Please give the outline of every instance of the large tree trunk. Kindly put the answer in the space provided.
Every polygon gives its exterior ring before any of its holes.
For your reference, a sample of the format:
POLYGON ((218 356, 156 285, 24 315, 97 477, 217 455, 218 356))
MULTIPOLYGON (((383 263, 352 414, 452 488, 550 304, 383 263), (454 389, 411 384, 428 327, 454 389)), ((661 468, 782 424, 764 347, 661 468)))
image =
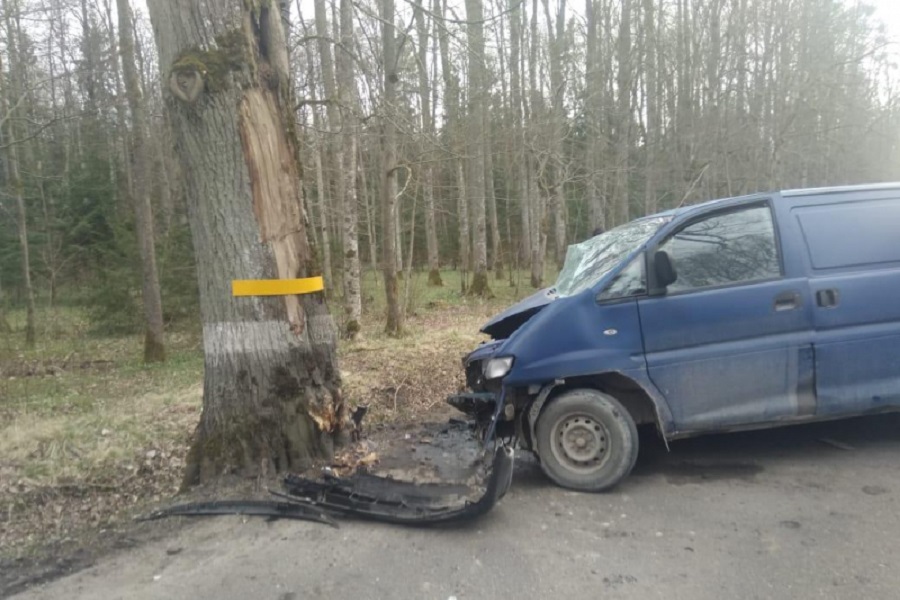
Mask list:
POLYGON ((474 272, 470 293, 481 296, 490 295, 487 271, 486 213, 485 204, 485 99, 486 93, 484 52, 483 9, 481 0, 466 0, 468 56, 468 93, 469 103, 468 126, 469 170, 468 185, 470 206, 472 211, 474 272))
POLYGON ((134 168, 132 172, 132 196, 142 271, 142 294, 145 322, 144 362, 160 362, 165 361, 164 330, 159 278, 157 270, 153 220, 150 196, 151 183, 148 177, 151 165, 147 137, 145 108, 135 63, 131 10, 128 0, 117 0, 117 7, 119 26, 120 48, 126 93, 132 120, 131 145, 134 168))
POLYGON ((185 174, 187 203, 197 260, 205 359, 203 410, 189 455, 184 484, 189 485, 227 473, 250 475, 307 467, 313 458, 329 456, 343 416, 334 326, 322 294, 232 298, 231 279, 289 279, 320 274, 303 207, 299 160, 288 75, 288 57, 281 14, 272 2, 157 0, 149 4, 159 54, 167 107, 175 131, 177 152, 185 174))
POLYGON ((402 334, 402 320, 399 301, 397 266, 398 237, 397 216, 398 188, 397 183, 398 169, 396 164, 397 148, 397 132, 393 113, 396 109, 398 74, 394 4, 394 0, 383 0, 381 4, 383 68, 383 110, 386 116, 382 120, 382 178, 381 185, 383 216, 383 269, 387 305, 386 324, 386 334, 395 336, 402 334))

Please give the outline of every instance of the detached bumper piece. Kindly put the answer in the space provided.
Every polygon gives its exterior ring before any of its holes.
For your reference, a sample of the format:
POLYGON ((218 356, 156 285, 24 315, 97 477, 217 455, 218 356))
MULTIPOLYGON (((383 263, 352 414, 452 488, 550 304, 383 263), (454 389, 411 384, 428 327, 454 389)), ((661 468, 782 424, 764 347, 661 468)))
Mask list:
POLYGON ((489 512, 506 493, 512 482, 514 454, 511 447, 497 446, 482 494, 476 501, 469 498, 469 487, 458 484, 416 484, 373 475, 358 474, 345 478, 330 476, 315 480, 289 474, 283 481, 285 493, 271 492, 283 500, 228 500, 182 504, 159 510, 137 519, 143 521, 176 516, 198 516, 234 514, 313 521, 338 527, 332 516, 340 516, 403 525, 432 525, 457 523, 477 518, 489 512))
POLYGON ((310 505, 287 501, 245 500, 222 500, 215 501, 181 504, 162 509, 138 518, 141 522, 175 516, 198 516, 231 515, 265 516, 274 519, 282 518, 317 522, 337 527, 337 523, 326 513, 310 505))
POLYGON ((285 478, 284 485, 288 495, 307 502, 312 506, 333 514, 366 520, 405 525, 427 525, 450 524, 475 519, 489 512, 509 489, 512 478, 514 454, 510 447, 498 447, 494 455, 489 475, 482 495, 474 501, 466 497, 468 491, 465 486, 450 484, 417 484, 376 476, 358 474, 348 478, 328 477, 317 481, 291 475, 285 478))
POLYGON ((452 395, 447 398, 447 403, 463 413, 475 418, 477 422, 489 421, 497 409, 497 395, 491 392, 470 392, 452 395))

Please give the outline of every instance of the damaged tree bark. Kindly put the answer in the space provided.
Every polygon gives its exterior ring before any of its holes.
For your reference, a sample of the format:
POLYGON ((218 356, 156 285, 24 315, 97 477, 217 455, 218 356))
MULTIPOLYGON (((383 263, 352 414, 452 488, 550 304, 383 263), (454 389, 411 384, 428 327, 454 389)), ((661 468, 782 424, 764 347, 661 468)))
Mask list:
POLYGON ((176 138, 177 155, 185 175, 188 212, 197 259, 205 354, 203 410, 189 454, 183 485, 191 485, 231 473, 250 476, 306 467, 313 458, 328 457, 344 416, 335 350, 335 330, 322 295, 232 298, 232 279, 289 279, 321 274, 303 207, 301 177, 290 90, 284 6, 261 0, 231 1, 158 0, 148 4, 157 44, 168 112, 176 138))

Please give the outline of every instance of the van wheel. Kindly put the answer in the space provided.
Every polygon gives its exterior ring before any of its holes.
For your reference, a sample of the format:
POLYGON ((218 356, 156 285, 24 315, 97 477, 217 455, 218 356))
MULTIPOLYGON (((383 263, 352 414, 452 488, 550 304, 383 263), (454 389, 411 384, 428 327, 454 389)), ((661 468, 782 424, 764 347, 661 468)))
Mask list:
POLYGON ((637 458, 639 443, 636 425, 627 410, 613 397, 592 389, 577 389, 562 394, 552 401, 540 414, 536 426, 537 450, 542 468, 548 477, 560 486, 581 491, 597 492, 611 489, 631 472, 637 458))

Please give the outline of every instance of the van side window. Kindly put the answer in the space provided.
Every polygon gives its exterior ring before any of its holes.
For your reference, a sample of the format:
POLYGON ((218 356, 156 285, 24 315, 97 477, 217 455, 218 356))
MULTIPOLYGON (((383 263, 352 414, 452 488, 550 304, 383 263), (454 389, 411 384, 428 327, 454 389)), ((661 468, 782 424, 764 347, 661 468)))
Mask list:
POLYGON ((669 294, 695 289, 778 278, 782 275, 771 212, 768 206, 756 206, 714 215, 690 224, 665 241, 659 249, 668 252, 678 278, 668 288, 669 294))
POLYGON ((895 199, 859 200, 851 202, 799 207, 793 211, 798 220, 805 240, 811 263, 814 269, 851 269, 861 267, 891 267, 900 263, 900 237, 897 233, 897 226, 900 221, 900 201, 895 199))
POLYGON ((630 262, 623 270, 619 272, 606 288, 601 293, 597 299, 601 301, 606 301, 636 296, 646 294, 647 290, 644 261, 644 256, 642 252, 630 262))

